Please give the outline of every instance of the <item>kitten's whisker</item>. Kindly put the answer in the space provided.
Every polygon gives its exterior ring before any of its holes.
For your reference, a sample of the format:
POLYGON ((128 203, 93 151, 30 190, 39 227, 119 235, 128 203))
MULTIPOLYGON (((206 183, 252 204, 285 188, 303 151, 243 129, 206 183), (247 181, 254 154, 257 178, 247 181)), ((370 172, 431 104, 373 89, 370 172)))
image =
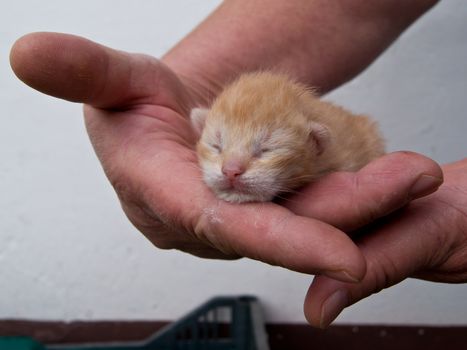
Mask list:
POLYGON ((297 194, 301 193, 302 192, 298 190, 293 188, 284 188, 280 191, 284 193, 297 194))
POLYGON ((299 176, 288 178, 287 180, 291 181, 300 180, 306 180, 311 181, 317 178, 316 177, 315 175, 299 175, 299 176))

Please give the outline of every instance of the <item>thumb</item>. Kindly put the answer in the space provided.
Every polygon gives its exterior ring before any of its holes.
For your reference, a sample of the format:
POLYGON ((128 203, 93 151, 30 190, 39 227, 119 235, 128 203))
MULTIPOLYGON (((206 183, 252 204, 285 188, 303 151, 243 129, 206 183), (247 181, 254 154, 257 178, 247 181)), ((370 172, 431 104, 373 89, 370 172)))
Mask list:
POLYGON ((149 56, 132 54, 112 49, 77 36, 67 34, 39 32, 26 35, 16 41, 10 52, 10 64, 17 77, 31 87, 46 94, 74 102, 81 102, 102 108, 110 108, 125 107, 131 104, 157 102, 153 100, 157 92, 158 98, 164 100, 165 105, 176 109, 176 103, 170 103, 182 97, 168 96, 175 86, 179 88, 180 83, 174 74, 164 65, 159 61, 149 56), (172 89, 159 89, 163 86, 172 89))
POLYGON ((380 227, 371 232, 366 232, 357 242, 367 264, 367 270, 363 279, 357 283, 343 283, 324 276, 319 276, 314 279, 307 293, 304 307, 305 315, 310 324, 322 328, 327 327, 340 313, 343 309, 357 302, 362 299, 400 282, 406 278, 419 275, 430 264, 437 264, 438 260, 443 261, 445 251, 452 249, 450 240, 445 238, 440 229, 441 225, 435 219, 440 208, 427 203, 428 199, 422 199, 411 204, 404 210, 389 217, 381 223, 380 227))

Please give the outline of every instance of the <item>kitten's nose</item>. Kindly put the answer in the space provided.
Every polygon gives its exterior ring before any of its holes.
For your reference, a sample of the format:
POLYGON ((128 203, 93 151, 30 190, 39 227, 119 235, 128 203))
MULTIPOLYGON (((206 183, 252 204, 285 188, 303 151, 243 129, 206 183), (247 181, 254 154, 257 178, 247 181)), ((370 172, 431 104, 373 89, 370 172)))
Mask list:
POLYGON ((224 162, 222 166, 222 172, 228 179, 232 181, 245 172, 246 168, 244 162, 241 161, 237 159, 229 159, 224 162))

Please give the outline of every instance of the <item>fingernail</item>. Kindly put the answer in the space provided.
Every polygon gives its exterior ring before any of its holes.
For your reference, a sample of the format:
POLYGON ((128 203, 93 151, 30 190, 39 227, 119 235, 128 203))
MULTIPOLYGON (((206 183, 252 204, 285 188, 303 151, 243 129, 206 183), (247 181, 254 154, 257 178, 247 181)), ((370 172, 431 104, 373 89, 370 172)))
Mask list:
POLYGON ((323 302, 321 309, 320 320, 320 328, 324 329, 328 327, 331 323, 341 312, 345 307, 349 305, 349 296, 346 290, 337 290, 323 302))
POLYGON ((345 270, 337 270, 335 271, 326 271, 325 274, 327 276, 334 279, 345 282, 356 283, 360 281, 361 279, 355 277, 345 270))
POLYGON ((433 192, 442 184, 443 180, 440 178, 429 175, 422 174, 416 181, 410 190, 409 196, 412 200, 429 194, 433 192))

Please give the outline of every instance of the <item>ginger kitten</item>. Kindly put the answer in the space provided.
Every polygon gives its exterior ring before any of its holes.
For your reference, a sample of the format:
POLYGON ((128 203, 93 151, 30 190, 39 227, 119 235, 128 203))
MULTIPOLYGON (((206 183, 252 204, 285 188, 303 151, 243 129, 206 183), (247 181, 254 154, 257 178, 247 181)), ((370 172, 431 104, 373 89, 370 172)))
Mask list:
POLYGON ((232 202, 268 201, 281 193, 288 192, 332 171, 356 171, 372 160, 384 154, 384 143, 375 122, 365 116, 355 115, 331 103, 322 101, 308 88, 294 81, 285 75, 265 72, 243 74, 235 81, 226 87, 211 105, 210 109, 194 108, 191 113, 192 124, 200 134, 197 151, 205 182, 219 198, 232 202))

